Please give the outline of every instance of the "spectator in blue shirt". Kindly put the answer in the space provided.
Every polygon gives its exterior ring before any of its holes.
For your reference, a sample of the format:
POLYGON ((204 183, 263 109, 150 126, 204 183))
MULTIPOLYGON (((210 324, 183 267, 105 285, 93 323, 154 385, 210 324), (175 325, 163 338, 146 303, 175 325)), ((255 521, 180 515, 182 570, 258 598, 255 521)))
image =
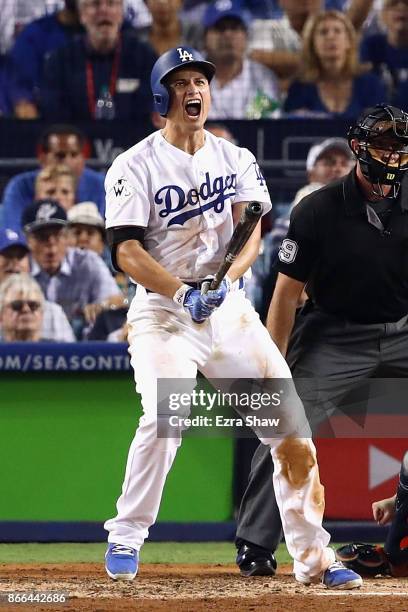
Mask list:
POLYGON ((45 118, 84 119, 127 119, 142 118, 149 114, 151 105, 150 78, 151 69, 156 58, 150 46, 139 41, 135 33, 131 31, 120 32, 123 21, 123 0, 78 0, 80 18, 86 32, 67 45, 50 54, 45 64, 43 84, 41 90, 42 109, 45 118))
MULTIPOLYGON (((0 229, 0 283, 2 283, 11 275, 24 274, 28 274, 30 269, 29 250, 25 237, 22 233, 7 228, 5 229, 0 229)), ((50 302, 46 300, 44 304, 42 326, 42 337, 57 342, 73 342, 75 339, 73 331, 63 310, 58 304, 50 302)))
POLYGON ((396 105, 401 100, 401 108, 406 108, 408 103, 407 97, 401 98, 400 88, 408 79, 408 0, 384 0, 382 15, 382 21, 385 27, 385 31, 365 36, 361 44, 361 59, 371 63, 374 69, 383 79, 388 86, 391 103, 396 105))
POLYGON ((73 35, 82 31, 79 19, 76 0, 65 0, 65 7, 50 15, 46 15, 28 24, 17 37, 9 55, 8 76, 11 100, 15 116, 24 119, 30 119, 38 117, 38 103, 39 89, 42 77, 44 59, 50 52, 64 45, 71 39, 73 35))
POLYGON ((123 306, 124 298, 107 267, 99 256, 90 250, 68 247, 67 234, 67 213, 57 202, 50 200, 37 203, 26 209, 23 215, 23 224, 31 254, 31 274, 39 284, 46 298, 61 305, 80 339, 84 326, 94 322, 98 313, 112 306, 123 306))
MULTIPOLYGON (((99 212, 104 216, 105 204, 104 176, 100 173, 85 167, 85 156, 89 146, 84 135, 78 128, 68 125, 52 125, 44 131, 39 140, 37 150, 39 162, 42 167, 54 164, 63 163, 69 166, 77 178, 76 201, 92 201, 97 204, 99 212)), ((21 228, 21 217, 25 208, 34 202, 35 183, 39 170, 35 170, 19 174, 12 178, 6 186, 3 198, 3 226, 17 230, 21 228)))
POLYGON ((303 64, 299 78, 291 84, 284 107, 286 112, 301 116, 337 117, 352 118, 357 116, 364 108, 387 101, 386 87, 380 78, 358 62, 357 51, 357 39, 355 29, 346 15, 337 11, 326 11, 316 15, 306 24, 303 36, 303 64))

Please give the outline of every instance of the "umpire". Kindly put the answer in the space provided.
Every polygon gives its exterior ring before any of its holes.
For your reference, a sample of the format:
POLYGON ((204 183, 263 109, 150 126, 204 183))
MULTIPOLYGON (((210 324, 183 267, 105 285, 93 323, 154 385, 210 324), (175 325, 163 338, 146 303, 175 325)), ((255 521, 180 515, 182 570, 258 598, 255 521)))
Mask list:
MULTIPOLYGON (((286 355, 307 413, 315 424, 324 420, 350 391, 365 379, 377 376, 383 368, 394 376, 408 376, 408 176, 403 180, 404 173, 408 168, 408 114, 392 106, 379 105, 367 110, 350 129, 348 135, 349 145, 357 160, 355 169, 345 177, 335 181, 304 198, 292 211, 288 233, 280 248, 278 267, 279 275, 267 319, 267 328, 282 354, 286 355), (299 299, 305 287, 308 301, 296 315, 299 299)), ((275 574, 276 565, 273 554, 282 537, 280 517, 270 486, 273 468, 268 446, 259 445, 254 455, 248 485, 244 494, 238 519, 236 543, 238 551, 237 563, 244 576, 275 574)))

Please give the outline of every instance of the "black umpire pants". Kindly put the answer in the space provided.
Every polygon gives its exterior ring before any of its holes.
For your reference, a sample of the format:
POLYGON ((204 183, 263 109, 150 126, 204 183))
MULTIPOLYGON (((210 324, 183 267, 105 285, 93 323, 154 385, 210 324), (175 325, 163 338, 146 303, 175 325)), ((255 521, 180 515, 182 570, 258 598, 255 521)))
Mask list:
MULTIPOLYGON (((313 308, 307 303, 297 315, 287 357, 301 399, 313 430, 337 409, 343 398, 367 379, 378 376, 383 371, 387 372, 387 376, 408 377, 408 315, 393 323, 367 324, 351 323, 313 308)), ((246 540, 274 552, 282 537, 281 521, 272 486, 273 464, 268 446, 260 444, 254 453, 247 487, 243 496, 237 522, 236 538, 246 540)))

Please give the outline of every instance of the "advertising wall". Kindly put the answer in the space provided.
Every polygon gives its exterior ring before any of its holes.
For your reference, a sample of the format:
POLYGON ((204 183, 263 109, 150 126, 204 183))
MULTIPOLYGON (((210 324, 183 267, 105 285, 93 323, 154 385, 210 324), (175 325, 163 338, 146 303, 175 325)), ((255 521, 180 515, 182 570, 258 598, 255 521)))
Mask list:
MULTIPOLYGON (((1 396, 0 427, 1 434, 0 461, 2 476, 0 503, 0 521, 102 521, 113 516, 123 477, 127 452, 141 413, 140 399, 135 392, 125 345, 109 345, 101 343, 63 345, 3 345, 0 350, 0 374, 1 396)), ((167 482, 158 521, 190 522, 225 521, 232 518, 232 439, 202 439, 186 439, 181 448, 167 482)))

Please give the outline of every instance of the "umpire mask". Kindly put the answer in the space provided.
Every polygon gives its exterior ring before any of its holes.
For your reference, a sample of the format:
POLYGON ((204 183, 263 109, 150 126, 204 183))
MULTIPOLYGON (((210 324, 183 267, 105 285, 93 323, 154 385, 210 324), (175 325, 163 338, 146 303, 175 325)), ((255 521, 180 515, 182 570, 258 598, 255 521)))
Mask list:
POLYGON ((348 140, 351 148, 351 139, 356 139, 359 144, 358 150, 355 154, 360 164, 362 173, 373 186, 373 192, 382 197, 395 198, 398 194, 403 174, 408 168, 408 114, 396 107, 385 105, 378 105, 367 110, 360 116, 355 125, 350 128, 348 134, 348 140), (382 185, 393 185, 387 197, 384 193, 382 185))

